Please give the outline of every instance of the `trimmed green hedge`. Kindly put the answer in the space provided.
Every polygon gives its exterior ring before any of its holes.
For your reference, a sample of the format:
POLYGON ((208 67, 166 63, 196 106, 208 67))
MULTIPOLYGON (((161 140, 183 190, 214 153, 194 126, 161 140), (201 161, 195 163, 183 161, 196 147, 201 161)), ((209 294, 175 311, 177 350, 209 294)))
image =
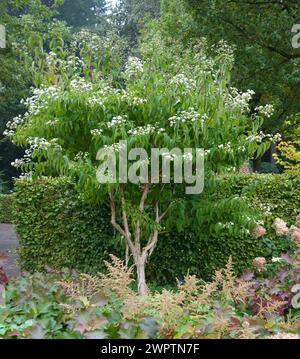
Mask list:
POLYGON ((14 195, 12 194, 0 194, 0 223, 12 223, 13 221, 13 207, 14 195))
MULTIPOLYGON (((241 227, 241 234, 232 235, 227 231, 217 234, 212 234, 209 229, 209 224, 205 227, 179 234, 173 233, 159 242, 148 267, 149 276, 159 283, 167 283, 176 276, 181 276, 188 271, 192 274, 196 274, 201 278, 210 279, 215 270, 224 267, 230 255, 232 255, 237 273, 252 268, 252 259, 258 256, 270 257, 279 255, 283 252, 290 250, 293 246, 287 238, 279 238, 275 233, 272 226, 276 217, 282 218, 290 225, 295 224, 295 216, 300 213, 300 175, 293 174, 275 175, 270 174, 264 175, 243 174, 235 176, 224 176, 217 179, 216 187, 213 193, 206 193, 202 195, 214 202, 222 199, 243 196, 249 204, 260 211, 258 219, 263 220, 268 234, 263 238, 255 239, 249 235, 244 235, 241 227)), ((210 226, 215 225, 214 220, 211 220, 210 226)))
POLYGON ((123 256, 122 245, 119 240, 115 239, 110 223, 108 210, 104 208, 96 208, 82 202, 72 183, 63 177, 55 179, 41 179, 35 182, 18 182, 16 186, 14 220, 15 227, 20 238, 20 248, 19 253, 23 269, 30 271, 42 270, 46 265, 55 268, 70 268, 85 272, 95 272, 104 270, 103 259, 109 259, 109 253, 115 253, 119 256, 123 256))
MULTIPOLYGON (((227 231, 218 234, 212 234, 208 227, 215 225, 214 218, 197 230, 192 229, 179 233, 175 230, 171 233, 162 235, 147 267, 148 279, 160 285, 173 284, 176 277, 180 277, 189 272, 205 279, 209 279, 216 269, 223 267, 231 254, 238 272, 251 267, 252 259, 257 256, 270 256, 288 249, 290 245, 289 241, 276 237, 271 227, 275 217, 281 217, 291 224, 295 215, 300 213, 300 175, 242 175, 221 177, 217 179, 216 187, 212 193, 207 192, 202 195, 214 202, 221 199, 242 196, 253 206, 261 209, 260 219, 264 219, 269 235, 262 239, 255 239, 245 234, 242 227, 239 234, 232 235, 227 231)), ((109 209, 104 206, 100 209, 87 204, 83 204, 72 183, 65 179, 42 179, 34 183, 28 182, 19 182, 16 187, 15 212, 15 225, 21 240, 20 255, 24 270, 39 270, 46 265, 57 268, 66 267, 89 272, 103 271, 103 261, 112 253, 122 257, 124 253, 123 245, 120 239, 114 236, 110 223, 109 209)))

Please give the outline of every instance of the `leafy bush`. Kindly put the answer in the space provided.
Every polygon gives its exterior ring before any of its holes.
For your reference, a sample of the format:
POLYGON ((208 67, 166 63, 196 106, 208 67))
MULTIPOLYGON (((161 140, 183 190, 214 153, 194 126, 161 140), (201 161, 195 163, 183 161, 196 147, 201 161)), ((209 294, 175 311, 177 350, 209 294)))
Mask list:
MULTIPOLYGON (((237 226, 234 231, 226 224, 239 213, 236 202, 230 206, 226 205, 222 211, 203 214, 205 221, 179 233, 175 228, 173 232, 163 234, 163 240, 158 243, 157 249, 148 264, 149 281, 156 286, 175 284, 174 278, 183 276, 188 272, 208 281, 216 269, 223 268, 228 259, 232 255, 237 273, 241 273, 245 270, 251 268, 253 258, 261 256, 270 258, 292 249, 289 239, 274 236, 270 230, 276 217, 282 218, 292 225, 290 219, 300 212, 300 181, 299 176, 288 174, 283 175, 246 175, 218 177, 214 188, 202 194, 212 202, 236 196, 244 197, 247 202, 256 208, 260 208, 259 219, 264 220, 264 224, 268 231, 268 235, 258 239, 246 233, 244 228, 237 226), (220 222, 226 225, 220 227, 220 222)), ((15 210, 15 224, 21 240, 20 256, 24 268, 30 271, 41 270, 47 265, 57 268, 67 267, 91 273, 103 270, 105 261, 111 253, 122 257, 125 251, 121 239, 115 238, 110 226, 110 211, 104 207, 99 208, 84 204, 79 197, 72 183, 66 179, 44 179, 34 182, 19 182, 16 189, 15 210)))
POLYGON ((300 213, 300 176, 295 174, 273 175, 246 175, 235 175, 221 176, 216 179, 215 187, 202 194, 212 203, 226 199, 243 198, 249 207, 258 210, 257 221, 262 221, 267 230, 268 234, 262 238, 254 238, 240 225, 229 225, 238 221, 237 215, 242 215, 234 201, 230 207, 227 202, 222 209, 220 206, 217 212, 209 210, 203 213, 204 222, 200 223, 196 222, 196 215, 192 218, 193 228, 180 233, 173 232, 166 235, 163 241, 158 243, 157 252, 151 259, 148 266, 149 277, 160 284, 166 284, 172 282, 174 277, 181 277, 188 271, 192 274, 196 274, 199 278, 210 279, 215 270, 224 267, 230 255, 234 258, 235 268, 238 273, 242 273, 246 269, 251 268, 253 258, 263 256, 270 258, 274 256, 279 256, 284 252, 291 250, 291 242, 287 239, 276 236, 271 230, 274 221, 277 217, 282 218, 291 226, 291 219, 300 213), (164 253, 162 262, 160 253, 164 253))
POLYGON ((64 321, 64 313, 61 306, 67 299, 65 293, 58 283, 59 280, 67 280, 66 275, 50 274, 43 274, 37 273, 33 275, 21 277, 9 284, 5 291, 5 299, 6 305, 0 306, 0 338, 30 338, 34 339, 49 338, 76 338, 81 337, 67 329, 67 325, 64 321))
POLYGON ((0 194, 0 223, 12 223, 13 221, 13 209, 14 195, 2 194, 0 194))
POLYGON ((15 226, 20 239, 20 257, 24 270, 37 271, 43 269, 46 265, 56 268, 73 268, 85 272, 95 272, 103 270, 103 260, 107 259, 110 253, 115 253, 121 256, 123 252, 121 241, 115 239, 111 228, 108 211, 104 206, 100 208, 91 206, 82 202, 72 183, 65 178, 49 179, 43 178, 34 183, 21 181, 16 184, 15 209, 14 213, 15 226))
POLYGON ((300 141, 296 141, 292 143, 290 142, 281 142, 278 146, 278 151, 280 151, 280 157, 278 154, 274 154, 274 158, 278 164, 284 167, 285 171, 290 172, 300 172, 300 153, 299 149, 300 141))

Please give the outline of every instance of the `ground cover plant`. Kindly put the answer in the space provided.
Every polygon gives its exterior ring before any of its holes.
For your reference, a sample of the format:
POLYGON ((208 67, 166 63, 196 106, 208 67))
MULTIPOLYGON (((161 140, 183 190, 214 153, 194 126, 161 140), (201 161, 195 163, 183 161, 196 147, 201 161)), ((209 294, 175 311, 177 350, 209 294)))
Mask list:
MULTIPOLYGON (((189 339, 193 338, 204 339, 215 338, 248 339, 252 338, 299 339, 300 331, 299 321, 300 309, 299 293, 300 267, 300 220, 298 216, 295 224, 289 228, 284 221, 278 218, 274 223, 274 229, 278 235, 287 239, 291 237, 296 249, 293 253, 282 253, 281 257, 275 258, 268 262, 263 257, 255 258, 253 262, 254 271, 245 272, 240 278, 233 271, 233 259, 230 257, 225 268, 216 271, 212 282, 205 282, 188 274, 181 280, 177 282, 177 289, 149 293, 145 296, 140 296, 133 288, 132 267, 127 267, 123 261, 114 256, 106 263, 107 273, 94 276, 66 271, 62 273, 48 270, 48 274, 27 275, 10 283, 2 292, 4 301, 0 307, 0 338, 121 338, 125 339, 138 338, 189 339)), ((264 227, 257 227, 254 235, 265 235, 264 227)))

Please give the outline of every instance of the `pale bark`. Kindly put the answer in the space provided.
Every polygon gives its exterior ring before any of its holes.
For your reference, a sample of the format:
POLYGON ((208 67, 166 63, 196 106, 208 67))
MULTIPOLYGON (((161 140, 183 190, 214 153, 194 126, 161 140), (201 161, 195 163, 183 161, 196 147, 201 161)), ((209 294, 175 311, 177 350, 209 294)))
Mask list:
MULTIPOLYGON (((129 249, 133 257, 137 272, 138 290, 140 295, 147 295, 148 291, 146 282, 145 269, 147 261, 157 244, 159 232, 157 228, 153 230, 145 247, 141 248, 141 240, 142 230, 140 220, 138 219, 130 226, 128 222, 128 217, 126 209, 126 200, 122 188, 120 191, 121 196, 122 214, 122 225, 118 224, 116 218, 116 207, 114 195, 109 192, 111 209, 111 222, 113 226, 124 238, 126 242, 126 245, 129 249), (130 228, 133 228, 133 239, 130 228)), ((141 215, 144 213, 145 205, 150 189, 150 185, 146 184, 143 190, 140 202, 139 208, 141 215)), ((158 226, 167 213, 168 209, 161 214, 159 212, 159 205, 157 201, 155 205, 155 222, 158 226)))

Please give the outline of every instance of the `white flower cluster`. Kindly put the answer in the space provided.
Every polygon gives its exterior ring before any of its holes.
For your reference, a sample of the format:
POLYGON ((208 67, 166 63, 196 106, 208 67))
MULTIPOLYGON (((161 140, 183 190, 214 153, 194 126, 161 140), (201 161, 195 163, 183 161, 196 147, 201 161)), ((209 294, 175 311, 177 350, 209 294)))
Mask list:
POLYGON ((137 78, 141 76, 141 75, 144 71, 144 65, 142 61, 139 58, 135 57, 129 57, 125 67, 124 78, 127 80, 129 80, 137 78))
POLYGON ((82 69, 84 66, 84 61, 78 57, 76 56, 69 56, 65 61, 64 66, 67 71, 73 71, 77 73, 81 73, 82 69))
POLYGON ((128 92, 124 90, 122 90, 121 95, 121 101, 123 101, 132 106, 136 107, 142 105, 147 102, 147 100, 136 96, 131 93, 128 92))
POLYGON ((268 104, 264 106, 259 106, 255 108, 255 110, 258 114, 267 118, 270 118, 274 112, 274 108, 273 105, 269 104, 268 104))
POLYGON ((13 136, 18 126, 23 124, 29 116, 33 116, 37 115, 45 108, 46 108, 50 100, 54 100, 59 98, 59 94, 60 90, 54 86, 38 89, 33 89, 33 95, 25 100, 23 98, 20 103, 23 104, 27 107, 27 112, 22 116, 20 115, 14 118, 6 124, 7 129, 2 133, 6 136, 13 136))
POLYGON ((234 59, 234 55, 235 47, 232 46, 227 43, 226 41, 222 40, 213 48, 218 55, 226 58, 228 62, 233 63, 234 59))
POLYGON ((103 130, 101 129, 94 129, 90 131, 91 135, 94 136, 100 136, 102 134, 103 130))
POLYGON ((87 152, 83 152, 81 151, 79 152, 75 155, 74 160, 77 161, 85 159, 89 157, 89 153, 87 152))
POLYGON ((24 158, 20 159, 15 159, 15 161, 11 162, 11 166, 17 168, 19 168, 25 164, 31 162, 31 160, 24 158))
POLYGON ((30 145, 30 149, 34 150, 37 149, 47 149, 51 147, 51 143, 46 140, 47 139, 37 137, 33 137, 35 138, 29 139, 28 144, 30 145))
POLYGON ((130 106, 132 106, 136 107, 142 105, 147 102, 147 100, 143 98, 138 97, 132 93, 127 91, 123 89, 122 90, 114 88, 105 84, 103 84, 103 85, 100 89, 95 92, 91 93, 87 101, 92 106, 98 105, 100 106, 104 106, 105 102, 112 96, 117 96, 121 102, 124 102, 130 106))
POLYGON ((252 135, 246 138, 247 141, 252 142, 262 143, 265 140, 269 142, 276 143, 281 141, 282 139, 282 138, 281 134, 278 133, 274 135, 270 134, 266 134, 262 131, 259 132, 261 133, 254 135, 252 135))
POLYGON ((46 150, 50 148, 54 148, 58 150, 62 150, 62 148, 58 143, 58 139, 56 138, 51 139, 50 142, 43 138, 33 137, 35 138, 29 138, 28 144, 30 145, 29 151, 31 151, 31 153, 35 150, 46 150))
POLYGON ((218 145, 218 149, 224 150, 226 152, 232 153, 233 151, 232 144, 233 143, 229 142, 225 144, 222 144, 218 145))
POLYGON ((21 174, 18 179, 23 181, 32 179, 33 173, 32 171, 25 173, 21 173, 21 174))
POLYGON ((22 124, 25 120, 21 115, 18 115, 18 116, 14 118, 10 121, 7 122, 6 126, 7 128, 3 133, 4 136, 9 136, 13 135, 18 126, 22 124))
POLYGON ((257 204, 259 208, 263 211, 265 215, 272 215, 273 208, 272 207, 270 204, 257 203, 256 206, 257 204))
POLYGON ((50 52, 46 54, 46 58, 45 58, 47 66, 50 67, 55 67, 62 66, 63 64, 63 60, 57 57, 59 56, 55 53, 56 52, 51 51, 50 52))
POLYGON ((101 53, 103 49, 104 42, 102 38, 96 34, 85 29, 83 29, 74 36, 75 38, 71 45, 73 49, 84 48, 84 49, 92 51, 94 53, 101 53))
POLYGON ((123 143, 116 143, 109 145, 105 145, 104 148, 106 150, 111 150, 115 152, 119 152, 120 150, 125 149, 126 145, 123 143))
POLYGON ((18 168, 27 163, 31 163, 33 155, 35 150, 46 150, 52 147, 53 147, 60 150, 63 149, 57 143, 57 139, 53 139, 49 142, 45 139, 44 138, 34 137, 35 138, 29 137, 28 140, 29 148, 25 150, 25 153, 22 159, 17 159, 13 162, 10 164, 14 167, 18 168))
POLYGON ((28 113, 25 114, 25 118, 28 115, 35 115, 39 114, 41 110, 47 107, 48 103, 50 100, 54 100, 59 98, 60 91, 59 87, 52 86, 48 87, 39 89, 34 89, 33 92, 33 96, 25 100, 21 100, 21 104, 23 102, 28 109, 28 113))
POLYGON ((59 120, 49 120, 51 121, 47 121, 46 124, 46 125, 50 126, 54 126, 58 124, 59 122, 59 120))
POLYGON ((169 151, 161 153, 161 156, 165 159, 170 160, 168 161, 174 162, 176 158, 182 158, 183 160, 192 161, 193 159, 193 155, 192 153, 182 154, 184 155, 178 154, 172 154, 169 151))
POLYGON ((243 113, 244 112, 249 112, 250 108, 249 107, 249 102, 252 98, 255 93, 255 92, 251 90, 247 90, 246 92, 240 92, 235 88, 231 87, 227 98, 225 102, 227 106, 236 109, 241 109, 243 113))
MULTIPOLYGON (((231 153, 235 152, 234 151, 234 147, 233 147, 231 142, 227 142, 226 144, 222 144, 218 145, 218 149, 223 150, 226 152, 231 153)), ((244 146, 240 146, 236 148, 238 150, 236 151, 242 152, 246 152, 246 147, 244 146)))
POLYGON ((162 128, 157 128, 157 126, 149 124, 145 126, 140 126, 136 128, 128 130, 128 134, 135 136, 139 136, 148 135, 157 132, 164 132, 164 129, 162 128))
POLYGON ((93 89, 93 84, 89 82, 88 82, 84 79, 79 77, 75 77, 70 83, 70 88, 74 91, 84 92, 88 91, 92 91, 93 89))
POLYGON ((202 117, 194 108, 191 108, 187 110, 189 111, 182 111, 180 112, 176 115, 169 118, 170 126, 172 127, 176 125, 178 123, 187 123, 187 122, 191 123, 199 121, 201 121, 202 125, 208 118, 208 117, 205 113, 202 117))
POLYGON ((229 222, 225 223, 219 222, 218 225, 223 228, 230 228, 234 226, 236 224, 233 222, 229 222))
POLYGON ((120 94, 122 90, 114 88, 110 86, 107 83, 104 82, 100 83, 100 87, 94 91, 90 93, 87 101, 89 105, 93 106, 92 107, 96 105, 100 106, 104 106, 105 101, 111 97, 111 96, 115 96, 120 94))
POLYGON ((98 96, 94 94, 93 96, 92 94, 92 96, 88 98, 88 104, 93 107, 94 107, 95 105, 104 106, 104 104, 101 97, 98 96))
POLYGON ((127 121, 127 116, 125 115, 123 116, 117 116, 113 117, 113 119, 109 122, 106 124, 107 128, 111 128, 114 127, 119 126, 126 123, 127 121))
POLYGON ((177 87, 183 88, 186 90, 183 92, 188 93, 196 89, 196 85, 197 85, 195 80, 188 78, 183 74, 178 74, 171 79, 170 84, 171 85, 177 87))

